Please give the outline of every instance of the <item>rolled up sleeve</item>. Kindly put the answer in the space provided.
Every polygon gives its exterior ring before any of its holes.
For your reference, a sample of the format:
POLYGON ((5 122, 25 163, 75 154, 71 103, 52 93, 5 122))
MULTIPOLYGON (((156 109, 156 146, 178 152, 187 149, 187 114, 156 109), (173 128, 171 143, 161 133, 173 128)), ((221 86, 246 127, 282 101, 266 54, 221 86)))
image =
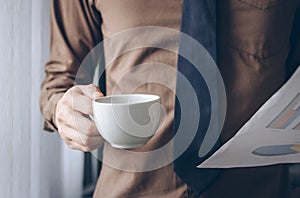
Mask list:
MULTIPOLYGON (((82 61, 89 52, 102 40, 101 27, 102 20, 100 14, 94 5, 94 0, 51 0, 51 30, 50 53, 50 57, 45 66, 45 71, 46 75, 41 87, 40 106, 42 114, 44 118, 44 129, 48 131, 57 131, 55 120, 56 105, 58 101, 68 89, 74 86, 76 75, 82 61)), ((85 73, 85 82, 92 81, 93 73, 85 73)))

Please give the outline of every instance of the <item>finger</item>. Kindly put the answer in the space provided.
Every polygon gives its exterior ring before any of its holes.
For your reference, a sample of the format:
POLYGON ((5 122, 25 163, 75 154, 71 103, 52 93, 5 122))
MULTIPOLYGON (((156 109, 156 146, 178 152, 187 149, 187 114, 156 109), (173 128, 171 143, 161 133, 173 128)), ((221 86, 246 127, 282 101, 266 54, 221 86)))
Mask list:
POLYGON ((93 136, 98 136, 100 135, 94 122, 87 117, 86 115, 81 113, 82 112, 75 111, 68 107, 68 108, 61 109, 61 110, 57 112, 57 119, 59 123, 58 126, 60 127, 67 126, 79 132, 84 135, 92 137, 93 136))
POLYGON ((58 132, 62 140, 68 144, 72 141, 72 140, 64 136, 64 135, 61 130, 58 130, 58 132))
POLYGON ((88 151, 88 148, 81 145, 75 142, 72 142, 72 140, 64 136, 64 132, 60 130, 59 133, 61 137, 62 140, 71 148, 77 150, 85 151, 85 153, 87 149, 88 151))
POLYGON ((87 147, 81 145, 75 142, 71 141, 68 145, 71 149, 77 150, 85 152, 90 152, 95 149, 91 149, 87 147))
POLYGON ((81 90, 82 94, 87 96, 92 99, 94 99, 105 96, 103 94, 97 86, 93 84, 89 84, 91 85, 78 85, 78 88, 81 90))
POLYGON ((90 137, 95 136, 100 136, 100 133, 99 133, 95 124, 95 123, 83 114, 77 111, 73 111, 73 116, 72 114, 73 120, 74 125, 71 125, 72 128, 78 131, 82 134, 90 137))
POLYGON ((104 140, 103 139, 100 135, 98 136, 91 137, 84 135, 73 129, 65 126, 61 128, 60 134, 62 134, 64 140, 65 139, 74 142, 75 142, 80 145, 89 148, 96 148, 103 144, 104 140))
POLYGON ((73 97, 73 104, 72 106, 73 110, 79 111, 80 112, 84 114, 92 115, 93 114, 92 101, 90 98, 85 95, 80 95, 82 94, 74 96, 73 97))
POLYGON ((77 85, 73 87, 64 95, 62 99, 63 99, 61 103, 65 105, 70 107, 75 110, 81 112, 85 114, 91 115, 93 114, 92 105, 92 100, 96 98, 103 97, 102 93, 96 85, 91 84, 89 85, 77 85))

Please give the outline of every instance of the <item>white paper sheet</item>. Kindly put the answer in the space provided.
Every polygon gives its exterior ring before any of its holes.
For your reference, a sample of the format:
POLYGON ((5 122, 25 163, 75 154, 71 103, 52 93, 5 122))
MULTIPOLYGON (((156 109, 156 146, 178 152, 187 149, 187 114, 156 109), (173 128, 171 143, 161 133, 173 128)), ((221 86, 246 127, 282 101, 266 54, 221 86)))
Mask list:
POLYGON ((234 137, 225 144, 208 159, 198 166, 198 168, 222 168, 245 167, 263 166, 268 165, 284 163, 300 163, 300 65, 297 70, 288 82, 263 105, 255 114, 239 131, 234 137))

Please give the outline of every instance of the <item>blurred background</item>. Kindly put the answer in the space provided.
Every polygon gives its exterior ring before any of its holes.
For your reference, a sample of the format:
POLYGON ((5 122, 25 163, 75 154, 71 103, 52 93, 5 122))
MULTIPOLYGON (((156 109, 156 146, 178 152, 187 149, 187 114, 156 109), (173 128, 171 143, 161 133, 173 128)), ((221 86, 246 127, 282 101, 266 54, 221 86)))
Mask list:
POLYGON ((51 133, 43 132, 42 127, 42 119, 39 108, 39 101, 40 87, 44 73, 43 66, 49 55, 49 35, 50 23, 49 18, 50 0, 11 0, 7 1, 1 0, 0 13, 0 25, 1 29, 0 38, 0 145, 0 198, 29 197, 33 198, 68 197, 76 198, 81 196, 84 179, 84 155, 82 152, 74 151, 65 146, 56 133, 51 133))

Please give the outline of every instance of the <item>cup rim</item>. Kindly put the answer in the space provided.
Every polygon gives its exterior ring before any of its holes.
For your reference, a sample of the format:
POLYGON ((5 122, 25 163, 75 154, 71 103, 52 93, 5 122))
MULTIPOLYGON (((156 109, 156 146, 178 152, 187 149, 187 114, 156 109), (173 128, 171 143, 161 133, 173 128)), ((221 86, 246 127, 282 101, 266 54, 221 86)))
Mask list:
POLYGON ((110 106, 115 105, 124 105, 129 106, 127 105, 143 104, 155 102, 160 100, 160 96, 152 94, 118 94, 114 95, 111 95, 98 98, 92 100, 94 104, 102 105, 106 105, 110 106), (133 102, 127 103, 114 103, 102 102, 98 100, 104 99, 116 97, 125 97, 134 96, 132 95, 137 96, 146 96, 150 98, 140 101, 133 102))

